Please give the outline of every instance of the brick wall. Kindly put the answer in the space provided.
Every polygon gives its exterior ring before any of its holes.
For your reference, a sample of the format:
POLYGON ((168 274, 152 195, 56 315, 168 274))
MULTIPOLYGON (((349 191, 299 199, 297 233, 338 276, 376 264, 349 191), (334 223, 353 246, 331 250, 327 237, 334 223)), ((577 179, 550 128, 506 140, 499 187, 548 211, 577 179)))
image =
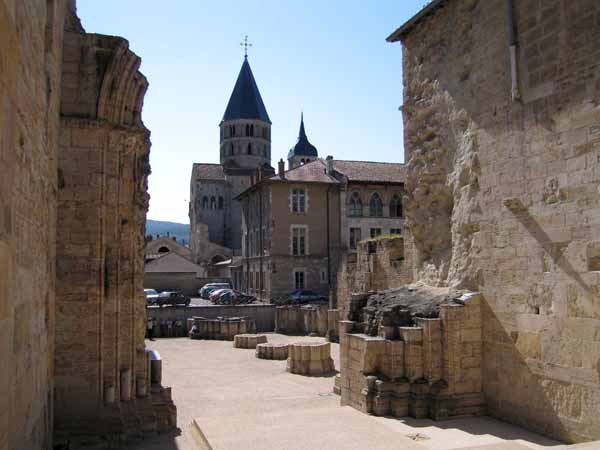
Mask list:
POLYGON ((433 285, 467 288, 483 292, 483 329, 484 349, 483 386, 489 410, 493 415, 570 442, 600 438, 600 399, 599 278, 597 259, 600 224, 599 182, 600 116, 597 105, 600 100, 600 3, 586 0, 523 0, 514 2, 517 33, 520 101, 512 102, 507 26, 506 1, 457 0, 445 2, 404 37, 404 115, 407 168, 407 219, 416 250, 415 262, 419 279, 433 285))

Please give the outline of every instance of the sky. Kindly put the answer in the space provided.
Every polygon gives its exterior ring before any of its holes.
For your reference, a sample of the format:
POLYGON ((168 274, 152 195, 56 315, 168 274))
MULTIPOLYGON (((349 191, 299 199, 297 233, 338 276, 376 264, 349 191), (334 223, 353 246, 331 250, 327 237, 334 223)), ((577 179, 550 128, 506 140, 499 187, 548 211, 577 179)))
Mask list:
POLYGON ((332 155, 337 159, 404 162, 402 116, 398 109, 402 102, 402 52, 400 43, 387 43, 384 39, 425 5, 424 0, 258 0, 253 2, 234 0, 101 0, 78 0, 78 13, 87 32, 122 36, 128 39, 131 49, 142 58, 141 72, 148 78, 150 86, 145 98, 142 118, 152 134, 149 219, 188 223, 189 182, 193 162, 219 163, 219 125, 243 61, 244 50, 240 45, 246 34, 252 45, 248 58, 272 124, 272 166, 281 158, 287 161, 287 152, 296 143, 302 110, 309 140, 316 146, 321 157, 332 155))

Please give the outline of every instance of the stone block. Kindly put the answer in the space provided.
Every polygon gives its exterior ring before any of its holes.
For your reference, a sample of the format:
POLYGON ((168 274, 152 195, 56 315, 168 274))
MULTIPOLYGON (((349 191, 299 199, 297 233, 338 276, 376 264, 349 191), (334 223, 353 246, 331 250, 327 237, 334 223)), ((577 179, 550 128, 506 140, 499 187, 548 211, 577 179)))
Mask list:
POLYGON ((267 343, 267 336, 259 334, 238 334, 234 336, 233 348, 250 349, 256 349, 258 344, 263 344, 267 343))

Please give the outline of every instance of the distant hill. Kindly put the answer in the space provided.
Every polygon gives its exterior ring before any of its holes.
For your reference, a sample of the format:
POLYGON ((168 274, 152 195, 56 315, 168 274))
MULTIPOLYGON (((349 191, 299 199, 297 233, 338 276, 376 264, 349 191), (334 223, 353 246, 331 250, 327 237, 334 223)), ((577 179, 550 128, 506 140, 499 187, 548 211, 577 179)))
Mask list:
POLYGON ((146 235, 152 235, 155 239, 157 234, 161 236, 166 236, 175 237, 180 244, 183 240, 187 245, 189 242, 189 236, 190 226, 191 225, 164 221, 159 221, 147 219, 146 224, 146 235))

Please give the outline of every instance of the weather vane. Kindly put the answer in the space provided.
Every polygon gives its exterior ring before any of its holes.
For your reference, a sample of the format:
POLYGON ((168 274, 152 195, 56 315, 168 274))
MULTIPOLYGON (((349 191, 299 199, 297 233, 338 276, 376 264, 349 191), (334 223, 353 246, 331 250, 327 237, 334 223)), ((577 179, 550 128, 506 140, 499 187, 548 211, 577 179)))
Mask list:
POLYGON ((252 47, 252 44, 248 42, 248 37, 249 36, 245 35, 244 41, 239 45, 244 47, 245 54, 245 58, 247 58, 248 54, 248 47, 252 47))

